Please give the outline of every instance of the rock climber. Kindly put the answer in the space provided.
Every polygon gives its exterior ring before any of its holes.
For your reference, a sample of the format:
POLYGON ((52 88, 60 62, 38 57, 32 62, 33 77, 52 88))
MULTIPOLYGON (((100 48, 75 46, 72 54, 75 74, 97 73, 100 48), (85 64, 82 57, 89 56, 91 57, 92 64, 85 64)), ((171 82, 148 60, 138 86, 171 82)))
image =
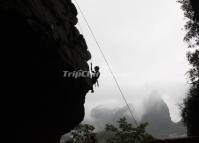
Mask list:
POLYGON ((94 93, 93 86, 94 85, 98 84, 97 85, 99 88, 99 84, 98 79, 100 75, 99 68, 100 70, 99 66, 95 66, 93 71, 92 62, 91 64, 91 73, 92 71, 91 76, 91 80, 92 84, 91 93, 94 93))

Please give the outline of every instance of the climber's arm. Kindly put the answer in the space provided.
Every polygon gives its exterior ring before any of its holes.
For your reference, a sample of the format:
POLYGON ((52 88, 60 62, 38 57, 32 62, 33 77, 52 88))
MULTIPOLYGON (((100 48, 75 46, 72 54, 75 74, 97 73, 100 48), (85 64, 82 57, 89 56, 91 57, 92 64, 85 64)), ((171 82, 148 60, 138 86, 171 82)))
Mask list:
POLYGON ((97 79, 97 85, 99 88, 99 83, 97 79))
POLYGON ((95 73, 94 69, 93 71, 92 62, 91 65, 91 72, 94 73, 95 73))

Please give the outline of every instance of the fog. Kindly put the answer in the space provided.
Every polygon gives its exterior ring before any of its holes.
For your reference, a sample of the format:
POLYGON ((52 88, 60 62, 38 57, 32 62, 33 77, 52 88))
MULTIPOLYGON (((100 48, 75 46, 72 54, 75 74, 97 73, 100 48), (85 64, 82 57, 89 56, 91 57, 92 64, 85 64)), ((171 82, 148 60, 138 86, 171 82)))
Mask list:
MULTIPOLYGON (((180 5, 174 0, 150 0, 146 1, 134 0, 108 0, 86 0, 82 1, 77 1, 79 4, 95 34, 96 37, 112 69, 115 74, 128 102, 134 105, 135 112, 143 113, 145 109, 143 102, 152 92, 156 91, 161 96, 168 106, 173 121, 178 121, 181 119, 179 106, 182 102, 188 87, 185 72, 189 69, 186 58, 186 43, 183 42, 183 38, 185 34, 183 28, 186 21, 180 8, 180 5)), ((81 15, 78 14, 79 22, 78 27, 85 37, 93 58, 89 63, 92 61, 93 65, 100 65, 101 76, 99 80, 100 86, 99 88, 95 87, 95 94, 87 94, 85 107, 86 109, 86 118, 90 118, 92 109, 98 107, 108 108, 109 110, 125 106, 124 102, 111 75, 108 70, 106 65, 99 51, 97 46, 88 30, 87 26, 81 15)), ((102 116, 107 113, 101 112, 102 116)))

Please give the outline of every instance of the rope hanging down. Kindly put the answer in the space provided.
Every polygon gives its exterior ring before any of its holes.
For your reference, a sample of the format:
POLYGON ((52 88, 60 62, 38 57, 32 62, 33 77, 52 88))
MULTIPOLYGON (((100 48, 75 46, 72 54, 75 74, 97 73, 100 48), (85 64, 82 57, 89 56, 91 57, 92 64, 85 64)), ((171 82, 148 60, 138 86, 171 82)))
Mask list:
POLYGON ((96 37, 95 36, 93 31, 84 14, 76 0, 74 0, 74 1, 78 7, 78 8, 80 12, 83 17, 83 18, 87 25, 89 30, 95 41, 98 47, 101 54, 104 59, 104 60, 106 63, 110 72, 113 77, 114 81, 115 81, 118 88, 122 97, 124 100, 130 113, 130 114, 132 117, 137 127, 138 125, 138 123, 135 118, 131 109, 126 99, 120 86, 118 81, 117 80, 116 76, 115 75, 110 67, 110 65, 108 61, 105 56, 105 54, 104 54, 100 45, 96 37))

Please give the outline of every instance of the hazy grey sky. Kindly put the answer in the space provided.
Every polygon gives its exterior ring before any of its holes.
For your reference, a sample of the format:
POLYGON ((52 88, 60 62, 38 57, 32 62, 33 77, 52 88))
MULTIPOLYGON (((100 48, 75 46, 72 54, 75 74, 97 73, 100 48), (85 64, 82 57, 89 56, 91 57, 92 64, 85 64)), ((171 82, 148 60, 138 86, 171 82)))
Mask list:
MULTIPOLYGON (((185 74, 188 69, 188 65, 186 59, 186 45, 183 40, 185 33, 182 29, 185 23, 184 17, 179 4, 174 0, 77 0, 88 20, 113 70, 129 103, 133 103, 137 112, 142 112, 144 106, 142 103, 143 99, 145 98, 155 91, 162 97, 169 107, 172 119, 177 122, 180 118, 179 113, 179 105, 184 97, 186 92, 187 87, 185 74)), ((95 88, 95 94, 87 94, 85 108, 86 106, 86 117, 88 117, 91 109, 97 106, 103 106, 108 108, 112 108, 125 105, 114 81, 107 69, 106 65, 84 21, 81 15, 79 13, 79 22, 88 45, 93 57, 93 64, 101 66, 100 88, 95 88)))

